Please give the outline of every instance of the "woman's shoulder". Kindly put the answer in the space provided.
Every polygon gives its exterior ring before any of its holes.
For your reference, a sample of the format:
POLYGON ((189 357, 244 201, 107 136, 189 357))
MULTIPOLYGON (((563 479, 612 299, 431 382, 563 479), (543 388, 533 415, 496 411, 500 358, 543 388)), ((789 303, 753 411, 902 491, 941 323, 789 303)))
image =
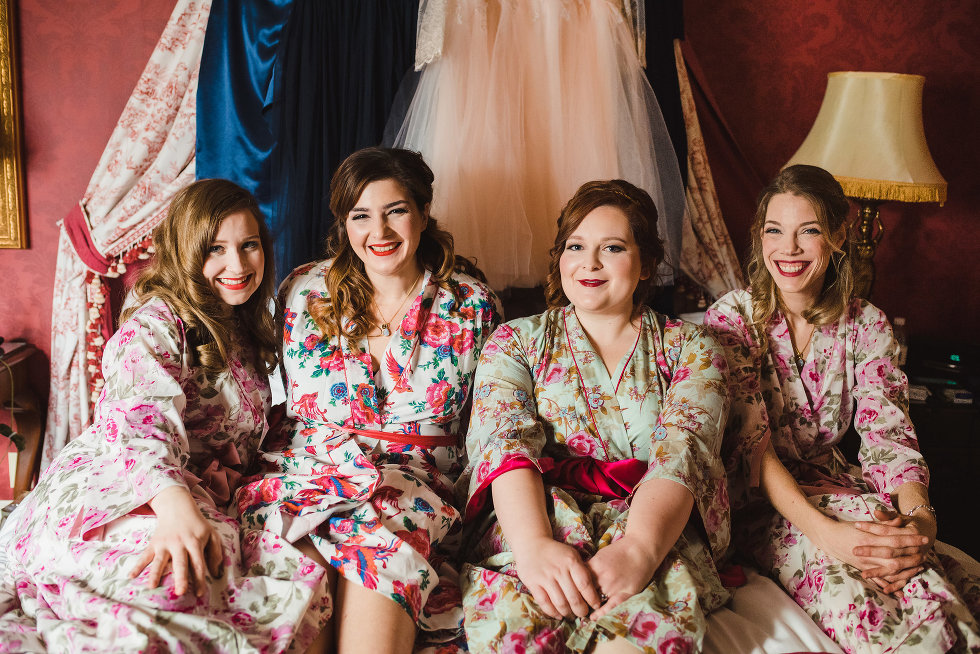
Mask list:
POLYGON ((730 315, 736 314, 741 315, 750 315, 752 306, 751 293, 746 289, 735 289, 723 295, 710 306, 706 313, 710 313, 730 315))
POLYGON ((132 309, 126 320, 120 324, 119 331, 125 329, 135 329, 139 326, 157 328, 161 326, 174 325, 183 328, 183 322, 173 309, 161 297, 151 296, 142 301, 139 305, 132 309))
POLYGON ((107 344, 104 358, 112 359, 118 357, 118 351, 138 343, 150 346, 153 350, 170 352, 172 356, 178 355, 186 346, 186 337, 184 323, 179 316, 162 298, 151 296, 136 306, 122 323, 107 344))
POLYGON ((887 322, 887 317, 883 311, 866 299, 858 297, 853 297, 847 305, 846 314, 849 321, 865 324, 879 324, 883 322, 887 322))
POLYGON ((644 312, 646 318, 655 331, 663 334, 664 343, 669 346, 681 346, 685 343, 695 340, 705 340, 713 344, 715 339, 711 331, 702 324, 660 313, 646 306, 644 312))
POLYGON ((475 303, 482 303, 491 302, 495 304, 500 304, 496 294, 489 286, 489 285, 462 271, 455 271, 450 277, 453 283, 459 287, 463 294, 463 298, 464 302, 475 303))
POLYGON ((332 263, 331 259, 307 263, 296 268, 284 279, 279 288, 280 299, 286 302, 300 294, 306 295, 311 289, 315 289, 322 294, 326 293, 324 279, 332 263))

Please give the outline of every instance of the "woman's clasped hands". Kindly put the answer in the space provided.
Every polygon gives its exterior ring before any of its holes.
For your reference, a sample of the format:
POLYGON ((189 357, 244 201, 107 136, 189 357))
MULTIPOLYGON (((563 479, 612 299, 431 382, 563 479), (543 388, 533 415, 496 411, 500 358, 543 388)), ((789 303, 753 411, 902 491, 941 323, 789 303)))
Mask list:
POLYGON ((653 553, 647 552, 632 538, 625 536, 598 551, 593 557, 585 562, 574 547, 557 541, 550 537, 543 536, 526 542, 521 550, 515 549, 518 576, 531 592, 536 602, 547 615, 557 619, 573 616, 598 620, 618 604, 641 591, 655 572, 653 553))
POLYGON ((922 571, 926 556, 935 539, 935 522, 927 519, 911 518, 875 509, 874 514, 875 521, 833 521, 827 529, 822 529, 820 538, 815 539, 820 547, 836 558, 859 569, 863 577, 873 581, 887 593, 898 593, 910 578, 922 571))
POLYGON ((207 587, 207 572, 214 578, 220 575, 224 556, 219 535, 211 524, 204 518, 189 491, 182 486, 171 486, 154 497, 149 503, 156 516, 158 524, 146 549, 139 557, 129 576, 134 579, 138 577, 149 567, 149 574, 146 581, 148 587, 157 587, 166 573, 169 565, 172 569, 174 580, 174 591, 179 597, 193 587, 198 597, 203 595, 207 587))

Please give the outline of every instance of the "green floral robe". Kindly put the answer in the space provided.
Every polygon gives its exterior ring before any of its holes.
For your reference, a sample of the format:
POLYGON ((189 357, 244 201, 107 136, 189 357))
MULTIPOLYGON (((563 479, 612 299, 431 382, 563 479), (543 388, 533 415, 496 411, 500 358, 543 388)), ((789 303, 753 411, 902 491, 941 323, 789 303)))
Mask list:
MULTIPOLYGON (((513 321, 498 328, 482 352, 475 383, 474 401, 467 441, 469 464, 467 475, 470 499, 466 513, 471 542, 469 562, 463 569, 465 627, 471 651, 591 651, 597 643, 621 636, 646 651, 695 651, 701 647, 707 613, 724 603, 728 596, 718 578, 713 558, 725 551, 729 538, 728 501, 724 471, 719 455, 722 429, 726 413, 726 366, 722 349, 700 327, 645 310, 635 347, 610 376, 577 319, 572 307, 513 321), (494 477, 519 465, 532 465, 540 471, 545 457, 558 461, 574 457, 589 457, 603 463, 636 458, 648 465, 639 483, 652 479, 669 479, 688 488, 696 500, 690 523, 647 587, 599 620, 577 619, 555 620, 543 613, 516 574, 514 557, 492 511, 480 508, 490 502, 488 488, 494 477)), ((587 559, 623 535, 629 513, 629 502, 545 483, 547 503, 555 539, 573 546, 587 559)))

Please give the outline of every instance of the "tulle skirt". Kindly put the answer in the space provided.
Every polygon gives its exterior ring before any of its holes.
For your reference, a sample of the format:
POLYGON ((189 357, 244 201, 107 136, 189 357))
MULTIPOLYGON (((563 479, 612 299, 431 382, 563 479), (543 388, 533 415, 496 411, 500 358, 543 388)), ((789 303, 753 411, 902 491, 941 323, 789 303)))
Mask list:
MULTIPOLYGON (((650 192, 660 211, 660 235, 665 236, 667 221, 681 222, 683 211, 683 185, 657 101, 642 69, 630 26, 617 0, 449 0, 442 56, 425 68, 393 144, 420 152, 436 174, 432 214, 455 235, 457 253, 476 258, 494 288, 535 286, 544 282, 560 209, 582 183, 597 179, 623 178, 650 192)), ((680 243, 667 243, 669 252, 678 250, 680 243)))

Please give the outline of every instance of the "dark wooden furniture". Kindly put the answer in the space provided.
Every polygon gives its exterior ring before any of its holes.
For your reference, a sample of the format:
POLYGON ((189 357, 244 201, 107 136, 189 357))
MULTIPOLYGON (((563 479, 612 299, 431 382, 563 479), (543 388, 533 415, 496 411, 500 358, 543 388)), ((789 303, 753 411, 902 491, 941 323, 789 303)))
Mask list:
POLYGON ((16 423, 16 431, 25 438, 25 449, 19 454, 14 485, 14 498, 29 490, 38 467, 43 437, 43 416, 45 409, 28 381, 28 369, 37 350, 29 344, 11 352, 9 343, 4 347, 10 353, 3 355, 0 365, 0 407, 14 416, 16 423), (12 407, 10 404, 12 390, 14 394, 12 407))
POLYGON ((910 415, 917 433, 920 449, 929 467, 931 479, 929 489, 930 499, 937 512, 938 538, 966 552, 980 561, 980 529, 975 522, 978 511, 976 504, 978 481, 980 477, 980 409, 975 405, 959 405, 946 403, 936 400, 926 404, 911 404, 910 415))

